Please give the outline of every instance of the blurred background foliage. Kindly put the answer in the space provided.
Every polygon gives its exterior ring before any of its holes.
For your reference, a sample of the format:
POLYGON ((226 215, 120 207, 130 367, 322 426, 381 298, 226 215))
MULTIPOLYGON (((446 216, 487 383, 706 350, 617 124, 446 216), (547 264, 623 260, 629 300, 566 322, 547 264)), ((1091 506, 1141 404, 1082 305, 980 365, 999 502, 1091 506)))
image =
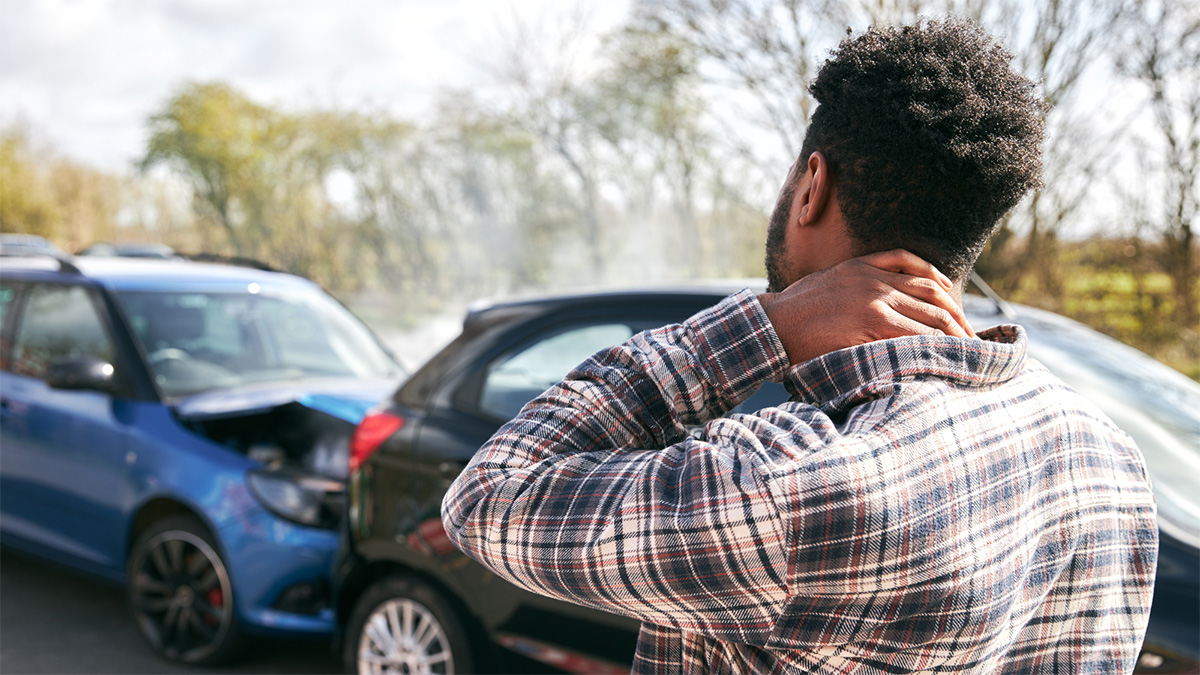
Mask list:
POLYGON ((803 138, 814 102, 805 89, 826 53, 852 27, 951 13, 972 17, 1002 39, 1054 107, 1047 115, 1044 188, 1007 215, 976 268, 1007 298, 1067 314, 1146 351, 1195 378, 1200 378, 1200 247, 1193 230, 1200 184, 1200 8, 1189 0, 639 0, 622 26, 589 52, 586 22, 568 11, 553 27, 509 24, 481 67, 490 87, 443 91, 430 115, 411 121, 373 110, 285 109, 254 100, 224 82, 184 82, 148 121, 149 141, 137 170, 117 175, 81 166, 36 143, 28 122, 0 129, 0 230, 44 235, 70 252, 97 241, 162 241, 184 252, 206 251, 256 258, 320 282, 378 320, 409 324, 463 299, 592 285, 761 276, 766 214, 803 138))

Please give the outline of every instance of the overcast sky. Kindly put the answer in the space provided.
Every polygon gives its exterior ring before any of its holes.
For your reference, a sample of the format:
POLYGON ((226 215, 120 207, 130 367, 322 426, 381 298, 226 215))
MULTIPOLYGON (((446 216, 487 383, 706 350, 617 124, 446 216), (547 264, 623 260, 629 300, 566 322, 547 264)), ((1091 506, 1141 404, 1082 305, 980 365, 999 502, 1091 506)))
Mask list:
MULTIPOLYGON (((60 153, 105 170, 126 170, 145 149, 145 122, 185 80, 219 80, 228 82, 262 104, 294 108, 334 104, 344 108, 384 108, 409 118, 422 112, 440 85, 466 86, 478 82, 480 54, 499 39, 497 23, 536 22, 561 11, 562 0, 193 0, 0 0, 0 125, 22 118, 37 138, 60 153)), ((596 32, 616 25, 628 11, 629 0, 584 1, 596 32)))

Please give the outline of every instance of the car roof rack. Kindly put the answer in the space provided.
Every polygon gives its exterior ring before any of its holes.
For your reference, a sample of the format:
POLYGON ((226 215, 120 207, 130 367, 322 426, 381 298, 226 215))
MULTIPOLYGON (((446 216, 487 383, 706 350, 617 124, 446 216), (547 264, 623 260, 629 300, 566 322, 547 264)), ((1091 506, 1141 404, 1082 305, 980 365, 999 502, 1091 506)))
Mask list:
POLYGON ((55 255, 48 255, 57 260, 60 265, 60 271, 77 275, 82 275, 82 271, 70 260, 67 257, 55 255))
POLYGON ((261 261, 246 257, 200 252, 202 253, 177 253, 177 255, 188 260, 199 262, 205 262, 225 264, 256 269, 263 271, 274 272, 281 272, 281 270, 261 261))
POLYGON ((74 263, 69 256, 59 255, 52 253, 51 252, 22 252, 15 254, 0 254, 0 257, 9 258, 23 258, 27 259, 36 258, 48 258, 59 262, 59 271, 71 274, 82 276, 82 272, 74 263))

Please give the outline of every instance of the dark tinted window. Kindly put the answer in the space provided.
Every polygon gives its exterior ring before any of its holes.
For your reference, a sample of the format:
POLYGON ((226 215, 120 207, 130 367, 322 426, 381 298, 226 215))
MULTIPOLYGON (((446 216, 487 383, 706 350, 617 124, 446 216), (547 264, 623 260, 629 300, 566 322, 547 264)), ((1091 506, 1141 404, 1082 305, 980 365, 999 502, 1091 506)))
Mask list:
POLYGON ((93 356, 109 363, 114 361, 115 355, 112 343, 87 289, 78 286, 54 285, 35 285, 28 288, 22 316, 13 340, 13 355, 11 370, 18 373, 41 378, 52 361, 68 357, 93 356))
POLYGON ((623 342, 633 335, 633 328, 623 323, 577 327, 545 337, 489 364, 480 394, 479 410, 497 418, 507 419, 515 416, 525 404, 559 381, 576 366, 598 351, 623 342))

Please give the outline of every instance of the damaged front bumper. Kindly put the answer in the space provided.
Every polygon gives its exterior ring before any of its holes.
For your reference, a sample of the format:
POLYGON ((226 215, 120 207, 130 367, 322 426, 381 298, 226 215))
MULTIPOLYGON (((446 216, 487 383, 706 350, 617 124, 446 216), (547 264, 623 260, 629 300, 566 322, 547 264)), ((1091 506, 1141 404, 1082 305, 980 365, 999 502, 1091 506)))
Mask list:
POLYGON ((234 489, 241 494, 236 500, 225 494, 225 518, 217 525, 234 575, 235 601, 240 621, 250 632, 325 635, 334 629, 335 615, 330 605, 329 571, 338 546, 338 528, 343 515, 349 439, 364 413, 395 388, 395 381, 307 381, 207 392, 173 402, 173 415, 189 431, 237 452, 253 462, 234 489))
POLYGON ((207 392, 174 402, 174 414, 189 430, 236 451, 259 464, 246 475, 250 491, 261 504, 276 515, 298 524, 336 530, 344 511, 345 480, 348 473, 348 443, 358 421, 396 384, 388 380, 302 380, 207 392))
POLYGON ((328 572, 338 547, 338 531, 304 526, 289 522, 273 514, 257 503, 253 504, 220 529, 231 571, 239 619, 248 630, 257 633, 308 633, 319 635, 333 632, 335 617, 329 598, 328 572))

